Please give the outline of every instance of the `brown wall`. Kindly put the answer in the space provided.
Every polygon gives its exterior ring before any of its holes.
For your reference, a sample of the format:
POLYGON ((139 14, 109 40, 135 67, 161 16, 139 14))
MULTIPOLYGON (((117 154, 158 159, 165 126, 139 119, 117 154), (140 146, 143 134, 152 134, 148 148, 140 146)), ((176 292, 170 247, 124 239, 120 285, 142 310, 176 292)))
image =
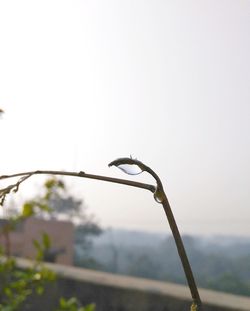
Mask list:
MULTIPOLYGON (((30 259, 35 257, 36 251, 32 241, 36 240, 41 241, 42 234, 46 233, 49 235, 51 243, 51 250, 63 250, 63 253, 58 255, 56 258, 56 262, 66 265, 71 265, 73 262, 73 250, 74 228, 72 223, 67 221, 47 220, 40 219, 36 218, 29 218, 19 225, 18 226, 15 232, 10 232, 10 250, 12 255, 20 257, 30 258, 30 259)), ((1 245, 5 246, 5 236, 1 234, 0 243, 1 245)))

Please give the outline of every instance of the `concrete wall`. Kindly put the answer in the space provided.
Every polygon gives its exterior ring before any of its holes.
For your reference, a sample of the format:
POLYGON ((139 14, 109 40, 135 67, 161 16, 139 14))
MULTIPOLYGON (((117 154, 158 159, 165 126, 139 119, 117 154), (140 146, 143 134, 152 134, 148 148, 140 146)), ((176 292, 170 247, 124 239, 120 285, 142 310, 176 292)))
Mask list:
MULTIPOLYGON (((60 277, 56 283, 48 287, 45 295, 46 299, 43 297, 36 298, 36 311, 53 310, 57 305, 58 298, 62 296, 67 297, 77 296, 84 304, 95 302, 97 306, 96 311, 179 311, 190 310, 190 306, 191 302, 188 288, 184 286, 174 284, 131 277, 122 276, 72 267, 68 267, 56 264, 48 264, 48 267, 57 272, 60 277)), ((250 298, 232 295, 201 289, 200 293, 204 306, 204 311, 250 311, 250 298)), ((18 263, 20 267, 28 267, 30 263, 26 260, 19 259, 18 263)), ((32 307, 26 307, 25 311, 35 310, 32 307)))

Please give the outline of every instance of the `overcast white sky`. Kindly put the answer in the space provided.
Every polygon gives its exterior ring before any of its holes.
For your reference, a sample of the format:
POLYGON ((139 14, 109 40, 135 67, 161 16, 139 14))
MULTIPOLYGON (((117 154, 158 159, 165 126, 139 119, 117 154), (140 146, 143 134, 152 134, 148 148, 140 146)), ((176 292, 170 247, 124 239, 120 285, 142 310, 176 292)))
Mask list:
MULTIPOLYGON (((103 174, 119 177, 127 177, 114 168, 110 169, 106 165, 115 158, 132 155, 149 165, 161 176, 181 232, 212 234, 239 234, 250 235, 250 66, 250 1, 214 0, 166 1, 160 0, 92 1, 76 0, 9 1, 0 0, 0 106, 6 113, 0 123, 1 151, 0 174, 37 169, 83 170, 90 173, 103 174)), ((154 202, 151 194, 139 189, 84 180, 69 179, 68 183, 73 192, 83 197, 91 212, 95 214, 103 226, 108 226, 155 231, 169 231, 162 208, 154 202)), ((19 196, 30 196, 41 179, 36 178, 21 188, 19 196)), ((154 182, 144 174, 133 180, 154 182)))

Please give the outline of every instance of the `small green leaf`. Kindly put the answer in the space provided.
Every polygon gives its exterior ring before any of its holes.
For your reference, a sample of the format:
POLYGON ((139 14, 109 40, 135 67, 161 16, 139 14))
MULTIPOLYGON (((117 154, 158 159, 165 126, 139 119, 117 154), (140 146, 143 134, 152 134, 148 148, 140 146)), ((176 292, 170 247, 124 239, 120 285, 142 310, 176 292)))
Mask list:
POLYGON ((51 178, 47 180, 44 185, 45 185, 46 188, 49 189, 53 188, 56 184, 56 179, 55 178, 51 178))
POLYGON ((90 304, 86 306, 82 309, 85 311, 94 311, 96 306, 94 305, 96 304, 90 304))
POLYGON ((35 273, 33 277, 34 280, 37 281, 41 280, 41 274, 39 273, 35 273))
POLYGON ((11 297, 13 295, 12 291, 9 287, 5 287, 7 288, 4 288, 4 292, 6 296, 11 297))
POLYGON ((51 242, 48 234, 47 233, 43 233, 42 239, 43 245, 46 250, 50 248, 51 246, 51 242))
POLYGON ((77 299, 74 297, 73 297, 67 300, 67 306, 72 306, 77 305, 77 299))
POLYGON ((60 298, 60 299, 59 303, 61 308, 63 308, 67 307, 67 303, 65 299, 64 298, 60 298))
POLYGON ((41 250, 41 246, 39 242, 37 240, 33 240, 33 244, 34 246, 37 250, 41 250))
POLYGON ((36 292, 38 295, 42 295, 44 292, 44 287, 43 286, 39 286, 36 288, 36 292))
POLYGON ((28 202, 24 204, 22 210, 22 216, 25 217, 29 217, 33 215, 34 214, 33 205, 30 203, 28 202))

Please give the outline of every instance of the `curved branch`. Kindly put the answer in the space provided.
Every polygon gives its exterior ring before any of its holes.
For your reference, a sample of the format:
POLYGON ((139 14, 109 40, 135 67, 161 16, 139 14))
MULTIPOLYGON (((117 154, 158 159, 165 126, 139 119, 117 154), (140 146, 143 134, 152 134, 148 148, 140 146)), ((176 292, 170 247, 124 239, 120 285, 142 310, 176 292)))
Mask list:
POLYGON ((153 194, 155 191, 155 186, 152 185, 134 181, 116 178, 105 176, 90 174, 88 174, 82 171, 78 172, 57 171, 51 170, 35 170, 37 171, 33 171, 17 173, 8 175, 4 175, 0 176, 0 180, 2 180, 17 177, 21 177, 17 182, 17 183, 7 186, 6 188, 0 189, 0 205, 3 205, 6 195, 12 191, 17 192, 21 183, 22 183, 29 178, 34 175, 52 175, 69 176, 85 178, 103 181, 121 184, 144 189, 151 191, 153 194))

